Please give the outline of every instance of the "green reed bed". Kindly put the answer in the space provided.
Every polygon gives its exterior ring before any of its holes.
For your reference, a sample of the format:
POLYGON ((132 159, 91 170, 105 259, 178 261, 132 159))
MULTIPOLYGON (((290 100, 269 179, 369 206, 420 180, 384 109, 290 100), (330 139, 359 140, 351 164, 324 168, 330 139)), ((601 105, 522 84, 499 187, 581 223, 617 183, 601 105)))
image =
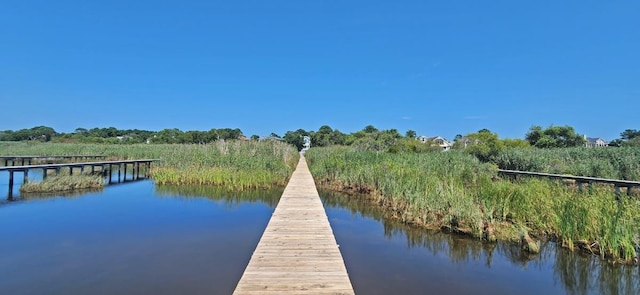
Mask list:
POLYGON ((295 147, 279 142, 231 141, 220 141, 215 143, 203 145, 185 144, 145 144, 123 145, 44 143, 0 143, 0 149, 4 155, 79 155, 83 154, 92 155, 99 154, 107 156, 107 160, 126 159, 160 159, 153 163, 150 175, 159 184, 180 184, 221 185, 236 190, 252 188, 262 188, 274 186, 284 186, 295 168, 299 156, 295 147))
POLYGON ((75 175, 55 176, 49 177, 39 182, 30 182, 22 184, 20 188, 20 193, 37 193, 60 192, 87 189, 93 189, 105 187, 105 182, 103 177, 99 175, 88 175, 84 174, 82 175, 75 175))
POLYGON ((626 147, 616 148, 612 147, 596 148, 583 148, 543 149, 509 149, 502 152, 495 158, 495 162, 500 168, 504 169, 528 171, 586 176, 640 181, 640 148, 634 147, 626 147))
POLYGON ((616 202, 612 187, 595 186, 582 192, 561 182, 532 178, 523 178, 516 180, 500 179, 495 166, 481 163, 471 156, 461 152, 414 154, 396 154, 352 151, 347 148, 315 148, 306 153, 311 171, 319 185, 339 190, 368 193, 372 200, 385 207, 390 215, 403 221, 431 228, 443 228, 489 240, 500 239, 522 241, 525 249, 535 253, 536 243, 533 239, 555 239, 568 248, 578 248, 598 254, 605 258, 628 262, 635 262, 638 256, 640 213, 640 201, 636 198, 625 198, 616 202))

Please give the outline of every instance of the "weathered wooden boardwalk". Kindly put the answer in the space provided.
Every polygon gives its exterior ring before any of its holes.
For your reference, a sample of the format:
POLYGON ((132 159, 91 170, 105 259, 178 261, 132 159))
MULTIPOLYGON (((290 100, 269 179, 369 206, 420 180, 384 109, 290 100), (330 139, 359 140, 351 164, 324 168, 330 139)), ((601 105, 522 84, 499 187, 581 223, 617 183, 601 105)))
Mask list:
POLYGON ((141 164, 145 166, 147 173, 150 169, 152 162, 157 161, 157 159, 140 159, 138 160, 117 160, 111 161, 89 162, 73 163, 51 164, 16 166, 0 166, 0 172, 7 171, 9 174, 9 186, 8 197, 10 200, 13 196, 14 174, 17 172, 23 172, 23 183, 28 182, 28 175, 30 170, 38 169, 42 169, 43 173, 43 178, 46 178, 49 170, 55 170, 56 175, 59 175, 62 168, 69 168, 69 175, 73 175, 74 168, 79 168, 82 174, 88 166, 93 174, 96 170, 96 167, 100 167, 102 172, 108 171, 108 183, 112 184, 112 175, 114 166, 118 167, 118 183, 121 179, 121 171, 124 170, 123 182, 127 182, 127 166, 132 165, 132 171, 131 180, 135 180, 140 178, 141 164))
POLYGON ((300 160, 280 200, 246 269, 233 294, 354 294, 346 268, 310 172, 302 155, 300 160))

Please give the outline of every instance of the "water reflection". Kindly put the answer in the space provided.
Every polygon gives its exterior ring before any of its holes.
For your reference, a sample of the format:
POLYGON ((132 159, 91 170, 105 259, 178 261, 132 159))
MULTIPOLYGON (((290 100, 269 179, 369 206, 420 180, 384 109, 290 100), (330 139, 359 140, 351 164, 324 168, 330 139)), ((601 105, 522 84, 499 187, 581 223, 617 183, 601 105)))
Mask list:
POLYGON ((596 288, 602 294, 640 294, 640 275, 638 267, 633 267, 614 265, 591 257, 587 257, 574 253, 563 251, 555 255, 555 262, 554 273, 562 282, 565 286, 569 294, 581 294, 592 293, 596 288))
POLYGON ((484 243, 472 238, 411 227, 388 218, 380 207, 372 205, 362 197, 350 196, 321 190, 321 195, 342 251, 356 291, 369 294, 385 293, 381 291, 422 294, 426 288, 449 294, 490 293, 510 294, 514 292, 534 294, 543 292, 549 294, 640 294, 640 269, 636 267, 613 265, 596 257, 577 254, 558 247, 555 243, 542 243, 540 255, 531 255, 523 251, 518 244, 506 243, 484 243), (382 242, 370 233, 356 241, 349 237, 367 231, 366 220, 373 220, 382 227, 382 242), (444 280, 434 279, 447 269, 464 280, 447 287, 444 280), (341 215, 340 210, 348 210, 351 216, 349 220, 341 215), (393 243, 399 240, 405 242, 404 250, 393 243), (385 259, 376 257, 381 253, 389 257, 385 259), (448 265, 443 263, 439 258, 448 259, 448 265), (367 264, 368 269, 361 268, 358 264, 367 264), (410 281, 411 276, 423 282, 410 281), (409 255, 414 261, 405 261, 409 255), (375 260, 380 260, 380 265, 375 265, 375 260), (356 243, 358 249, 350 249, 356 243), (375 273, 371 268, 380 268, 375 273))
POLYGON ((156 188, 152 181, 147 180, 119 185, 110 185, 100 192, 69 197, 53 196, 38 196, 28 202, 17 201, 8 206, 0 206, 0 253, 0 294, 231 294, 242 274, 253 252, 281 194, 265 191, 234 193, 212 188, 156 188))
POLYGON ((230 206, 236 206, 242 203, 251 202, 249 203, 260 202, 268 205, 271 207, 275 208, 285 188, 275 188, 259 190, 249 190, 237 192, 230 192, 227 188, 216 186, 182 185, 180 186, 170 185, 158 185, 155 187, 156 195, 161 196, 169 196, 179 198, 205 198, 218 201, 221 200, 230 206))

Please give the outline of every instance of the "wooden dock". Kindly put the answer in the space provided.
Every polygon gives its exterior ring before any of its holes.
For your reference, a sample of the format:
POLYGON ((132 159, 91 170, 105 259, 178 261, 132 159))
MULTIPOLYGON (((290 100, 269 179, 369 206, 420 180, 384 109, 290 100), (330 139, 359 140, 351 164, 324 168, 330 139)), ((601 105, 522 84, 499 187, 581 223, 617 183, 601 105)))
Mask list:
POLYGON ((544 177, 552 179, 570 180, 575 181, 580 191, 584 183, 590 185, 593 183, 599 183, 610 184, 614 186, 616 197, 620 197, 620 188, 625 186, 627 195, 631 195, 634 187, 640 187, 640 182, 638 181, 610 179, 591 177, 568 175, 555 174, 525 171, 509 170, 498 169, 498 172, 505 175, 516 176, 525 176, 544 177))
POLYGON ((310 172, 302 155, 300 160, 276 208, 248 265, 235 290, 235 294, 354 294, 352 286, 343 260, 310 172))
MULTIPOLYGON (((54 170, 56 175, 59 175, 62 168, 69 168, 69 175, 73 175, 74 168, 79 169, 80 173, 84 173, 86 169, 90 169, 90 173, 94 173, 98 170, 95 168, 100 168, 99 172, 108 173, 108 182, 110 185, 113 181, 112 171, 114 167, 117 167, 118 175, 118 182, 121 182, 121 175, 123 176, 122 181, 126 182, 127 169, 130 164, 131 166, 131 180, 135 180, 140 179, 141 166, 145 166, 147 173, 150 169, 151 163, 158 160, 156 159, 140 159, 136 160, 118 160, 110 161, 88 162, 73 163, 51 164, 16 166, 0 166, 0 172, 7 171, 9 174, 9 186, 8 198, 13 198, 14 175, 16 172, 23 173, 24 183, 28 182, 28 175, 30 170, 42 169, 43 173, 43 178, 46 178, 49 170, 54 170)), ((144 175, 146 178, 148 175, 144 175)))
POLYGON ((67 160, 72 161, 92 159, 102 158, 103 159, 107 156, 103 155, 50 155, 46 156, 26 155, 15 155, 11 156, 0 156, 0 161, 4 161, 4 166, 14 166, 19 165, 23 166, 27 165, 31 165, 33 160, 48 161, 60 160, 65 161, 67 160))

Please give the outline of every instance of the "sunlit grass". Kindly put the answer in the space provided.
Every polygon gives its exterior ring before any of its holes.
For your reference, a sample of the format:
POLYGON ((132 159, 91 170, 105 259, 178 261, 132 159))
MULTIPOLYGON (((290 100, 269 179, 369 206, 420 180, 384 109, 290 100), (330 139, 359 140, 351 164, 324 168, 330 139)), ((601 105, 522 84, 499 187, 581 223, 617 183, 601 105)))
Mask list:
POLYGON ((231 141, 220 141, 215 143, 202 145, 188 144, 181 145, 175 144, 146 144, 124 145, 83 144, 43 143, 14 143, 0 142, 0 149, 4 155, 105 155, 108 160, 141 159, 159 159, 152 164, 150 175, 158 184, 187 184, 220 185, 236 190, 285 186, 297 163, 299 156, 295 147, 279 142, 231 141))
POLYGON ((388 209, 391 215, 405 222, 433 228, 443 228, 490 240, 494 238, 523 241, 533 237, 537 239, 555 239, 568 248, 580 248, 600 255, 604 258, 632 261, 638 257, 640 210, 640 202, 635 198, 624 198, 618 203, 610 186, 594 186, 579 193, 576 188, 558 181, 550 181, 546 179, 526 178, 517 180, 501 179, 495 166, 481 163, 471 156, 464 153, 395 154, 351 151, 347 148, 315 148, 306 153, 310 169, 318 184, 340 190, 368 193, 374 201, 388 209))
POLYGON ((640 181, 640 148, 634 147, 630 147, 616 148, 612 147, 596 148, 583 148, 543 149, 509 149, 502 152, 494 159, 499 167, 504 169, 528 171, 575 175, 640 181))
POLYGON ((99 175, 88 175, 85 174, 81 175, 76 175, 52 176, 38 182, 30 182, 22 184, 20 188, 20 193, 38 193, 61 192, 85 189, 90 189, 101 188, 105 186, 105 182, 103 177, 99 175))

